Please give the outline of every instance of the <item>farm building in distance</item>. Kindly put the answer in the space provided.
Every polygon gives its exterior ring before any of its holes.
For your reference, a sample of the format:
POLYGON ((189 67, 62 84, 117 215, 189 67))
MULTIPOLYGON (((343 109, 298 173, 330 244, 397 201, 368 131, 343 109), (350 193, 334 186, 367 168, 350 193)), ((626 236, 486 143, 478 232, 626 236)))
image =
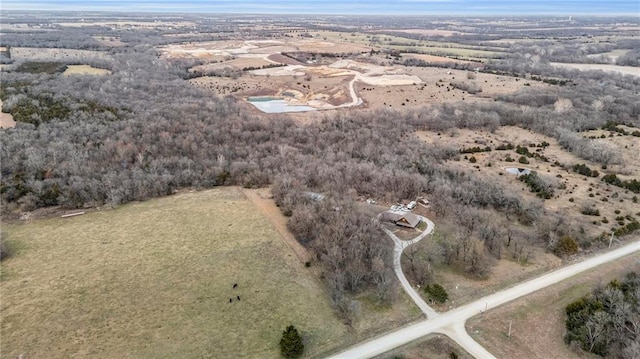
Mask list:
POLYGON ((394 211, 387 211, 382 213, 380 219, 381 221, 390 222, 395 224, 399 226, 402 226, 410 228, 415 228, 420 222, 420 218, 416 215, 410 212, 394 211))

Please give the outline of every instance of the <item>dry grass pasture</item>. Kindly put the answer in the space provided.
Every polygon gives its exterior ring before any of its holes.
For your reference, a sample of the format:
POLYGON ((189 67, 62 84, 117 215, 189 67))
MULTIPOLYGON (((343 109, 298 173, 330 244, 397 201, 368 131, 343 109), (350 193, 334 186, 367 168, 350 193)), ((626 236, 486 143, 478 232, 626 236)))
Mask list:
POLYGON ((77 22, 60 22, 55 25, 66 27, 88 27, 101 26, 120 29, 161 29, 184 28, 192 28, 195 26, 194 22, 186 21, 128 21, 124 20, 104 21, 85 21, 84 20, 77 22))
POLYGON ((395 29, 385 29, 384 32, 393 32, 413 34, 417 34, 427 36, 442 36, 446 37, 454 35, 458 35, 462 34, 458 31, 455 31, 435 29, 403 29, 399 30, 395 29))
POLYGON ((240 189, 231 187, 177 195, 70 218, 56 218, 3 226, 15 255, 3 262, 1 274, 2 304, 2 357, 14 358, 22 354, 27 358, 57 358, 80 357, 105 358, 190 358, 201 357, 224 358, 278 358, 281 331, 289 324, 295 324, 305 337, 308 357, 317 357, 353 338, 334 314, 322 286, 301 262, 254 205, 243 194, 240 189), (239 295, 241 300, 228 301, 239 295), (239 289, 231 289, 238 282, 239 289))
MULTIPOLYGON (((464 45, 452 42, 446 42, 410 39, 405 37, 386 34, 368 33, 355 32, 350 33, 331 31, 318 31, 309 33, 326 41, 331 41, 339 43, 352 44, 352 46, 367 47, 377 49, 385 48, 395 50, 401 52, 414 52, 419 51, 426 54, 436 55, 459 56, 464 57, 468 60, 480 60, 493 57, 500 54, 500 52, 488 50, 483 46, 464 45)), ((454 32, 440 33, 438 34, 439 30, 422 30, 431 32, 428 35, 437 35, 451 36, 454 32)), ((397 32, 407 32, 404 29, 397 32)))
POLYGON ((611 62, 615 62, 619 57, 624 55, 630 50, 624 49, 616 49, 611 51, 600 53, 587 55, 587 57, 591 58, 608 57, 611 62))
POLYGON ((246 67, 254 67, 258 68, 264 66, 273 64, 273 62, 267 60, 261 57, 239 57, 229 61, 226 61, 222 64, 212 64, 196 66, 192 70, 208 71, 216 69, 215 65, 227 67, 231 67, 235 69, 241 70, 246 67))
POLYGON ((94 75, 98 76, 111 74, 111 71, 105 69, 95 68, 91 66, 87 65, 67 65, 66 69, 63 73, 63 75, 94 75))
POLYGON ((640 270, 640 262, 637 255, 631 255, 616 261, 603 265, 598 268, 562 282, 470 319, 467 323, 466 327, 471 336, 498 358, 530 358, 534 359, 561 358, 601 358, 587 353, 573 351, 563 341, 564 331, 565 309, 566 305, 589 293, 596 286, 621 277, 628 272, 640 270), (512 325, 511 337, 507 336, 510 321, 512 325))
POLYGON ((450 58, 448 57, 431 55, 425 54, 421 54, 407 53, 403 54, 403 58, 411 58, 415 59, 422 60, 432 63, 473 63, 482 64, 475 62, 469 61, 450 58))
POLYGON ((529 248, 533 251, 530 255, 530 259, 525 263, 520 263, 511 257, 506 250, 503 259, 498 260, 492 269, 489 278, 481 280, 474 280, 464 273, 442 266, 435 271, 435 281, 443 286, 449 294, 449 301, 442 305, 432 305, 438 311, 446 311, 460 306, 496 292, 559 267, 562 262, 558 257, 539 248, 529 248))
POLYGON ((487 131, 463 129, 456 129, 448 133, 418 132, 417 137, 427 142, 455 147, 459 149, 488 146, 494 148, 499 145, 510 143, 514 146, 527 147, 530 152, 542 154, 548 158, 548 162, 533 158, 528 158, 529 164, 518 163, 519 155, 513 150, 484 152, 465 155, 461 155, 460 160, 447 163, 452 169, 475 175, 495 183, 499 183, 513 191, 518 191, 531 200, 539 200, 545 209, 558 213, 574 228, 583 228, 584 238, 590 240, 602 233, 618 227, 615 218, 629 216, 637 218, 640 208, 640 203, 633 203, 634 193, 624 189, 610 185, 600 180, 605 173, 617 173, 623 179, 640 178, 640 165, 636 159, 638 149, 637 137, 613 135, 610 131, 597 130, 581 133, 586 137, 599 137, 593 140, 613 147, 622 156, 623 164, 608 166, 607 170, 602 170, 599 165, 582 159, 562 149, 555 139, 517 127, 503 126, 492 133, 487 131), (514 175, 504 172, 507 167, 527 168, 536 171, 542 178, 556 187, 554 195, 551 199, 542 201, 529 191, 528 187, 514 175), (600 177, 587 177, 574 172, 570 169, 577 164, 584 164, 600 172, 600 177), (600 212, 600 216, 585 216, 580 212, 585 206, 597 208, 600 212), (543 142, 550 143, 547 148, 531 147, 543 142), (507 157, 511 157, 516 162, 506 162, 507 157), (476 158, 477 163, 471 163, 470 157, 476 158))
POLYGON ((490 101, 496 96, 515 92, 526 87, 537 88, 544 88, 550 86, 541 82, 524 80, 519 78, 482 73, 475 73, 471 76, 470 71, 431 67, 408 67, 397 65, 409 74, 420 78, 421 82, 414 85, 390 86, 370 86, 361 82, 356 82, 356 91, 363 100, 366 106, 372 108, 389 107, 397 109, 419 109, 426 105, 447 102, 455 102, 459 101, 478 102, 490 101), (474 94, 455 88, 449 84, 453 82, 473 83, 480 88, 481 92, 474 94), (473 79, 466 78, 469 76, 474 77, 473 79))
MULTIPOLYGON (((350 332, 342 338, 340 342, 334 342, 334 349, 328 351, 322 355, 318 355, 314 357, 321 357, 348 347, 371 337, 382 334, 406 324, 420 320, 424 318, 422 313, 408 296, 398 287, 398 297, 392 306, 379 304, 373 293, 365 291, 352 298, 358 301, 361 309, 350 332)), ((242 189, 243 193, 255 204, 280 234, 282 238, 297 255, 302 264, 311 258, 307 251, 288 230, 286 225, 288 218, 284 216, 272 199, 271 190, 263 188, 261 189, 242 189)), ((306 271, 313 271, 317 277, 322 275, 322 267, 313 265, 306 271)), ((388 245, 392 245, 391 240, 388 245)))
POLYGON ((108 53, 104 51, 81 50, 61 48, 42 48, 20 47, 11 47, 11 57, 16 60, 41 61, 55 61, 68 62, 72 61, 85 62, 89 59, 104 59, 109 57, 108 53))
POLYGON ((121 40, 122 39, 118 37, 104 36, 92 36, 95 40, 102 44, 106 46, 115 47, 125 46, 127 44, 121 40))
POLYGON ((605 72, 616 72, 620 73, 624 75, 630 75, 640 77, 640 68, 636 67, 626 66, 622 66, 610 64, 596 64, 574 63, 564 63, 552 62, 551 64, 555 66, 584 71, 595 70, 601 70, 605 72))

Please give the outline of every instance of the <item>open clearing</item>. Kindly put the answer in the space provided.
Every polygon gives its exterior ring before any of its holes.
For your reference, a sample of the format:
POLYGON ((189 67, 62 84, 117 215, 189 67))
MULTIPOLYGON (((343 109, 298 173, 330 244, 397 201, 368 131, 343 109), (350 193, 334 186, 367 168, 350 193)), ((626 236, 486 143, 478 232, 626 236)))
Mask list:
MULTIPOLYGON (((506 288, 510 286, 535 277, 543 273, 559 268, 562 260, 550 253, 546 253, 542 250, 536 249, 534 254, 530 255, 531 259, 525 264, 521 264, 511 258, 508 252, 505 254, 505 258, 498 260, 494 267, 491 268, 491 273, 488 279, 480 280, 475 280, 461 272, 449 269, 443 266, 436 269, 435 282, 439 283, 447 290, 450 300, 444 304, 440 305, 433 303, 431 304, 433 308, 440 312, 444 312, 450 309, 469 303, 482 297, 506 288)), ((419 292, 427 299, 423 291, 419 292)))
POLYGON ((11 47, 11 57, 15 60, 44 61, 61 61, 68 62, 72 61, 85 62, 92 59, 104 59, 109 57, 108 53, 103 51, 82 50, 61 48, 42 48, 20 47, 11 47))
POLYGON ((581 71, 596 70, 601 70, 607 72, 617 72, 626 75, 631 75, 640 77, 640 68, 636 67, 614 65, 608 64, 594 64, 572 63, 564 63, 552 62, 551 64, 555 66, 581 70, 581 71))
POLYGON ((640 261, 637 255, 632 255, 601 266, 582 275, 564 281, 560 283, 475 317, 468 321, 466 327, 471 336, 498 358, 598 358, 600 357, 584 353, 579 354, 569 349, 563 340, 564 331, 565 309, 566 305, 591 291, 595 286, 606 283, 615 278, 619 278, 629 271, 640 271, 640 261), (511 338, 507 336, 510 320, 512 324, 511 338))
POLYGON ((116 209, 89 213, 83 216, 40 220, 25 224, 4 224, 9 246, 17 252, 2 264, 2 324, 1 328, 3 357, 54 358, 83 357, 122 358, 233 357, 270 358, 279 356, 278 344, 282 330, 292 323, 305 335, 307 356, 316 357, 351 338, 345 327, 335 316, 321 285, 301 262, 254 205, 236 188, 230 187, 177 195, 123 206, 116 209), (237 294, 242 298, 229 303, 237 294), (231 289, 238 282, 239 289, 231 289))
MULTIPOLYGON (((434 55, 462 56, 468 59, 471 58, 477 59, 494 57, 501 54, 499 51, 491 51, 482 46, 464 45, 452 42, 445 42, 425 40, 410 39, 405 37, 386 34, 354 32, 350 33, 331 31, 320 31, 316 32, 309 32, 314 36, 330 41, 349 43, 359 46, 367 46, 371 48, 380 49, 384 48, 396 50, 400 52, 407 52, 414 53, 418 51, 422 53, 434 55)), ((436 35, 435 31, 443 35, 442 31, 436 30, 423 30, 426 31, 431 31, 431 35, 436 35)), ((453 32, 448 32, 448 36, 453 35, 453 32)), ((407 32, 401 29, 398 33, 407 32)))
POLYGON ((113 47, 118 47, 126 45, 119 37, 101 36, 92 36, 93 40, 94 39, 103 45, 113 47))
POLYGON ((216 41, 181 44, 175 44, 164 46, 159 48, 166 58, 195 58, 206 59, 211 56, 234 56, 244 54, 272 54, 284 52, 311 51, 320 53, 325 52, 339 53, 348 52, 366 52, 370 50, 370 47, 363 47, 337 43, 320 39, 290 39, 285 38, 276 40, 216 41))
POLYGON ((66 27, 92 27, 97 26, 108 27, 114 29, 118 29, 122 28, 127 29, 136 29, 140 28, 145 29, 161 29, 184 28, 192 28, 196 25, 192 22, 186 21, 111 21, 83 21, 77 22, 60 22, 55 25, 66 27))
POLYGON ((209 80, 201 78, 191 80, 192 83, 214 90, 217 94, 236 93, 244 97, 262 95, 277 96, 292 106, 310 106, 315 109, 331 109, 361 105, 353 86, 356 81, 373 86, 395 86, 419 84, 423 81, 415 75, 407 74, 405 70, 399 67, 386 66, 370 62, 358 61, 357 53, 355 59, 344 59, 332 58, 321 60, 324 64, 317 64, 318 60, 308 60, 304 63, 281 54, 287 52, 311 51, 315 52, 328 51, 335 53, 338 47, 336 43, 315 39, 285 40, 243 41, 226 41, 176 45, 159 48, 167 59, 186 58, 196 58, 202 61, 213 61, 194 67, 192 71, 211 71, 229 69, 241 70, 246 67, 261 67, 278 63, 286 66, 245 71, 249 76, 249 81, 242 75, 243 80, 232 77, 230 84, 216 78, 209 80), (316 79, 331 79, 327 82, 313 80, 314 86, 325 86, 317 90, 312 90, 309 84, 298 81, 298 77, 304 77, 306 82, 316 79), (258 77, 257 82, 250 81, 254 77, 258 77), (343 78, 336 83, 333 78, 343 78), (225 59, 220 62, 220 56, 225 59))
POLYGON ((111 71, 105 69, 95 68, 91 66, 87 65, 68 65, 66 69, 63 73, 63 75, 94 75, 99 76, 104 75, 111 74, 111 71))
MULTIPOLYGON (((403 54, 403 58, 412 58, 426 61, 432 63, 476 63, 476 62, 455 59, 447 57, 424 54, 420 54, 406 53, 408 54, 403 54)), ((481 65, 481 63, 477 63, 477 64, 481 65)))
MULTIPOLYGON (((16 122, 13 118, 13 117, 10 113, 0 112, 0 128, 11 128, 16 126, 16 122)), ((3 104, 2 100, 0 98, 0 109, 2 108, 2 104, 3 104)))
POLYGON ((587 57, 592 58, 605 57, 609 58, 611 62, 615 62, 619 57, 624 55, 630 50, 624 49, 617 49, 610 51, 606 52, 587 55, 587 57))
POLYGON ((549 85, 536 81, 528 81, 513 77, 482 73, 473 73, 474 79, 468 79, 469 71, 432 67, 407 67, 401 66, 406 73, 418 77, 422 84, 397 86, 368 86, 362 83, 356 83, 356 91, 363 100, 366 106, 372 108, 386 107, 408 109, 408 108, 421 109, 426 105, 447 102, 467 101, 471 102, 488 101, 496 96, 515 92, 527 86, 533 88, 540 88, 549 87, 549 85), (455 82, 473 84, 480 88, 480 92, 472 94, 450 85, 455 82))
MULTIPOLYGON (((233 95, 245 100, 255 96, 269 96, 285 101, 288 106, 309 106, 313 109, 327 110, 349 107, 362 107, 373 108, 390 107, 415 108, 444 101, 487 101, 495 96, 514 92, 527 86, 534 87, 547 87, 544 83, 506 76, 432 67, 410 67, 394 63, 387 55, 370 53, 366 47, 346 44, 352 37, 343 38, 333 33, 327 33, 331 40, 317 38, 309 39, 287 39, 203 42, 171 45, 159 48, 167 60, 189 58, 204 62, 190 70, 206 73, 213 72, 217 76, 203 76, 188 80, 194 85, 205 88, 219 95, 233 95), (473 95, 452 86, 451 82, 466 83, 482 90, 473 95), (275 64, 283 66, 251 70, 275 64), (291 58, 281 54, 286 52, 291 58)), ((408 58, 416 58, 434 62, 462 62, 444 57, 427 55, 407 54, 408 58)), ((357 33, 355 39, 364 35, 357 33)))
POLYGON ((384 29, 385 32, 395 32, 402 33, 415 34, 427 36, 442 36, 446 37, 454 35, 458 35, 462 34, 458 31, 454 31, 434 29, 403 29, 397 30, 399 29, 384 29))
MULTIPOLYGON (((520 191, 525 198, 536 201, 540 201, 516 176, 505 172, 505 167, 525 167, 536 171, 540 177, 555 187, 554 197, 541 202, 545 209, 561 214, 564 220, 574 228, 582 228, 581 237, 590 240, 601 234, 619 226, 614 219, 627 216, 635 218, 640 211, 640 204, 633 202, 632 198, 637 195, 629 191, 603 182, 600 178, 607 173, 614 173, 625 179, 639 178, 640 174, 640 165, 636 159, 638 148, 637 137, 629 136, 619 136, 610 131, 600 130, 582 132, 583 137, 596 137, 595 141, 611 147, 621 156, 623 163, 619 165, 610 165, 603 171, 599 165, 582 159, 562 149, 555 139, 520 128, 511 126, 502 126, 494 132, 457 129, 446 134, 423 131, 417 133, 417 137, 429 143, 455 147, 459 149, 490 146, 494 151, 462 155, 459 161, 451 161, 447 164, 455 170, 471 173, 475 176, 499 184, 515 192, 520 191), (530 152, 540 154, 548 158, 548 162, 533 158, 528 158, 529 164, 521 164, 517 162, 520 155, 514 150, 495 151, 495 146, 507 144, 529 148, 530 152), (587 177, 574 172, 571 168, 577 164, 585 164, 591 168, 600 171, 600 177, 587 177), (600 216, 588 216, 580 213, 585 206, 597 208, 600 212, 600 216), (550 144, 545 148, 535 146, 543 142, 550 144), (472 156, 478 161, 472 164, 469 160, 472 156), (508 156, 516 162, 506 162, 508 156), (556 166, 555 161, 562 166, 556 166)), ((630 132, 634 129, 624 128, 630 132)))

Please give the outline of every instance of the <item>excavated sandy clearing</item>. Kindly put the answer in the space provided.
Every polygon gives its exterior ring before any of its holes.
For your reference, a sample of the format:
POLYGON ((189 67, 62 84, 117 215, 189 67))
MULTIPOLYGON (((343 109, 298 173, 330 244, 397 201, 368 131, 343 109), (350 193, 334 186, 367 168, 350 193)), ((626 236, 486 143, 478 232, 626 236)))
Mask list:
MULTIPOLYGON (((12 115, 8 113, 0 112, 0 128, 11 128, 16 126, 16 121, 14 120, 12 115)), ((2 108, 2 100, 0 100, 0 108, 2 108)))

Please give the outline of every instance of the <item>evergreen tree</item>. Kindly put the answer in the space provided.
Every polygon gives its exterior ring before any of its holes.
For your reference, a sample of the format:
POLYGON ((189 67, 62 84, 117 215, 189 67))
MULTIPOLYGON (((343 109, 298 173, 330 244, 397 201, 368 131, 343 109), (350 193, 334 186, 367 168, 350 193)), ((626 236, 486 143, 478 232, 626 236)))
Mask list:
POLYGON ((281 352, 284 357, 289 359, 293 358, 297 358, 301 356, 304 350, 304 346, 302 342, 302 339, 296 328, 292 325, 289 325, 283 333, 280 343, 281 352))
POLYGON ((442 304, 448 300, 448 294, 444 288, 440 285, 436 283, 433 284, 428 286, 424 288, 425 293, 427 293, 430 298, 437 302, 442 304))
POLYGON ((579 248, 578 243, 574 239, 567 235, 561 237, 557 244, 556 244, 553 252, 560 256, 571 255, 577 253, 579 248))

